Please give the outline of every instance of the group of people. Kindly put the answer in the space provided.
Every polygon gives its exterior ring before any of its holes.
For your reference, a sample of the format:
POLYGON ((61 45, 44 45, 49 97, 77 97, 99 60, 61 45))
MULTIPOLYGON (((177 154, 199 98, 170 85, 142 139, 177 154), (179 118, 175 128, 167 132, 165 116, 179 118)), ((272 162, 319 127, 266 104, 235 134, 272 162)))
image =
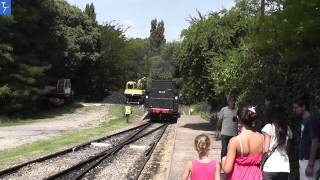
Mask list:
MULTIPOLYGON (((235 105, 236 99, 231 96, 227 100, 227 106, 221 109, 216 134, 217 138, 221 139, 221 164, 209 158, 209 152, 211 148, 210 140, 208 136, 203 134, 197 136, 194 143, 195 149, 198 153, 198 158, 188 163, 182 179, 185 180, 190 176, 192 180, 207 180, 211 179, 220 180, 220 168, 226 176, 226 180, 288 180, 290 172, 290 164, 288 155, 289 151, 289 141, 293 138, 293 134, 287 123, 284 110, 280 105, 273 105, 269 108, 266 116, 269 121, 262 129, 257 129, 257 122, 258 114, 255 107, 251 106, 245 107, 238 111, 235 105)), ((300 180, 318 180, 320 171, 320 111, 315 114, 310 114, 309 103, 302 100, 293 104, 293 111, 301 120, 301 137, 299 149, 299 164, 300 180)))

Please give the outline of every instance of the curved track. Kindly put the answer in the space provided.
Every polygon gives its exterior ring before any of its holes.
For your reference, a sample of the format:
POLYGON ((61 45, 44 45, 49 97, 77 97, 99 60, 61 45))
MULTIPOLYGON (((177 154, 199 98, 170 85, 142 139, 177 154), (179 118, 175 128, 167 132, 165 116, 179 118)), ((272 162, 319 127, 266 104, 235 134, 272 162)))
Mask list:
MULTIPOLYGON (((154 148, 159 140, 160 140, 168 125, 169 124, 163 124, 157 127, 149 127, 137 132, 129 137, 120 142, 119 144, 110 149, 104 151, 71 167, 51 176, 45 179, 50 180, 66 179, 75 180, 84 178, 87 179, 98 179, 100 178, 95 176, 100 173, 106 166, 112 165, 112 160, 119 156, 123 157, 127 156, 130 158, 129 154, 122 154, 118 152, 126 148, 128 149, 130 145, 143 139, 144 139, 144 146, 146 149, 142 151, 142 156, 146 157, 150 157, 154 148)), ((134 170, 139 172, 132 175, 136 178, 138 177, 148 159, 149 158, 144 158, 146 159, 143 164, 139 163, 134 170)))
MULTIPOLYGON (((68 156, 70 161, 74 160, 75 153, 82 157, 82 159, 86 157, 81 154, 87 153, 89 158, 107 150, 112 148, 116 146, 124 140, 122 139, 126 139, 137 133, 150 126, 151 124, 148 122, 136 127, 114 134, 97 139, 81 144, 77 146, 66 149, 34 160, 23 163, 0 171, 0 179, 27 179, 33 177, 33 179, 42 179, 44 175, 44 177, 49 176, 46 174, 52 174, 52 172, 35 172, 36 177, 32 176, 32 171, 34 171, 37 166, 44 169, 51 169, 46 167, 56 161, 58 162, 62 160, 62 161, 66 161, 66 165, 68 162, 68 156), (95 147, 90 145, 93 143, 104 143, 108 142, 110 146, 106 147, 95 148, 95 147)), ((59 167, 54 166, 55 169, 59 169, 59 167)))

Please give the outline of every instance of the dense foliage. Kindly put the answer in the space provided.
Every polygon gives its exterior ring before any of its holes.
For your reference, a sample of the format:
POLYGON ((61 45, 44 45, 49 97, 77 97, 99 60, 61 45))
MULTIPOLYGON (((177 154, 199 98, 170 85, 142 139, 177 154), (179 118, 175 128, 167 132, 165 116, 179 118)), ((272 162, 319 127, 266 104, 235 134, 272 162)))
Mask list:
MULTIPOLYGON (((0 113, 12 114, 18 112, 32 112, 36 110, 35 102, 38 96, 44 93, 44 85, 54 85, 58 79, 65 78, 71 79, 76 96, 90 100, 100 100, 105 96, 106 90, 119 90, 123 88, 126 81, 147 77, 149 82, 155 79, 170 79, 175 78, 181 88, 182 96, 182 102, 189 104, 205 101, 209 103, 214 110, 218 110, 223 106, 226 96, 232 94, 237 96, 239 105, 250 104, 257 105, 263 111, 266 99, 287 107, 288 122, 295 133, 295 137, 299 137, 299 121, 292 117, 291 107, 293 102, 302 97, 307 97, 313 100, 320 94, 320 33, 320 0, 296 0, 287 1, 281 0, 237 0, 233 8, 203 15, 198 11, 198 17, 189 18, 190 26, 181 33, 182 42, 173 42, 167 43, 164 34, 164 21, 151 20, 150 37, 146 39, 127 39, 124 34, 125 29, 112 23, 98 24, 93 4, 88 4, 83 11, 69 4, 64 0, 13 0, 12 16, 0 16, 0 113)), ((292 169, 297 169, 297 159, 296 152, 299 139, 295 138, 291 150, 292 169)), ((298 174, 293 170, 292 176, 296 179, 298 174)), ((265 123, 265 119, 261 118, 260 124, 265 123)))
POLYGON ((148 47, 148 41, 141 39, 126 39, 124 33, 124 29, 111 23, 107 23, 103 25, 99 25, 96 20, 96 15, 94 5, 89 3, 83 11, 69 4, 64 0, 13 0, 12 16, 0 16, 0 23, 0 114, 5 113, 7 114, 28 112, 29 113, 37 110, 35 103, 37 98, 44 93, 44 87, 47 85, 55 85, 58 79, 65 78, 71 79, 73 88, 77 97, 89 100, 99 100, 106 96, 106 90, 118 90, 122 88, 127 80, 140 78, 145 72, 144 65, 148 47))
MULTIPOLYGON (((200 14, 198 18, 190 18, 190 27, 182 32, 183 40, 176 51, 175 60, 180 76, 179 81, 183 88, 182 91, 188 102, 208 101, 216 111, 224 105, 225 97, 230 94, 237 95, 239 105, 250 104, 259 106, 262 112, 266 100, 272 100, 272 103, 277 103, 287 107, 288 117, 292 116, 292 103, 302 97, 308 97, 311 101, 320 95, 320 84, 318 80, 320 76, 320 1, 316 0, 303 1, 299 0, 287 1, 264 0, 260 1, 250 1, 238 0, 233 8, 211 13, 205 16, 200 14), (261 6, 260 2, 264 2, 265 6, 261 6)), ((291 154, 292 169, 297 169, 297 144, 300 138, 294 138, 294 150, 291 154)), ((294 118, 288 118, 289 124, 295 133, 295 137, 299 137, 299 121, 294 118)), ((292 177, 297 179, 297 171, 293 171, 292 177)))

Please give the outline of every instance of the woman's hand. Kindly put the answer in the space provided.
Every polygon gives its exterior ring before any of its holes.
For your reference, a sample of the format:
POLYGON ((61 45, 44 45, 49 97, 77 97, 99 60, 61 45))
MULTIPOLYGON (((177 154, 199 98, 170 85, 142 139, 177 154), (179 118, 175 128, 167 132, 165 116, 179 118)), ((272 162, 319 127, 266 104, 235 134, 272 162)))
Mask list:
POLYGON ((225 164, 226 158, 226 156, 222 157, 222 164, 225 164))
POLYGON ((220 131, 217 130, 215 134, 216 138, 216 140, 220 140, 221 139, 221 135, 220 131))
POLYGON ((305 170, 305 175, 309 177, 313 176, 314 172, 314 168, 313 165, 308 164, 305 170))
POLYGON ((230 139, 228 147, 227 156, 223 157, 222 160, 222 168, 225 173, 230 173, 232 171, 236 155, 236 148, 238 141, 234 138, 236 137, 234 137, 230 139))
POLYGON ((224 156, 223 158, 222 156, 221 165, 222 170, 225 165, 226 161, 226 156, 224 156))

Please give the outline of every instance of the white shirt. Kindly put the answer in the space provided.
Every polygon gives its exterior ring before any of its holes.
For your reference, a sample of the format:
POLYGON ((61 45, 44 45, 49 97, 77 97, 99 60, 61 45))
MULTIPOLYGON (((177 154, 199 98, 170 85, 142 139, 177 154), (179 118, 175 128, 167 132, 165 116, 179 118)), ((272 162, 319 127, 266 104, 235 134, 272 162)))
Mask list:
POLYGON ((238 132, 237 127, 237 122, 235 122, 233 121, 233 117, 235 117, 237 113, 237 108, 231 109, 227 106, 222 108, 219 114, 219 119, 222 119, 222 123, 221 134, 223 135, 232 136, 236 136, 238 132))
MULTIPOLYGON (((267 160, 264 166, 263 171, 266 172, 290 172, 289 159, 286 151, 276 148, 274 152, 272 154, 267 160)), ((276 137, 275 126, 272 124, 267 124, 263 127, 262 132, 266 133, 271 136, 269 150, 270 152, 272 149, 276 144, 276 137)), ((292 133, 290 129, 288 128, 286 144, 289 138, 291 139, 292 137, 292 133)))

